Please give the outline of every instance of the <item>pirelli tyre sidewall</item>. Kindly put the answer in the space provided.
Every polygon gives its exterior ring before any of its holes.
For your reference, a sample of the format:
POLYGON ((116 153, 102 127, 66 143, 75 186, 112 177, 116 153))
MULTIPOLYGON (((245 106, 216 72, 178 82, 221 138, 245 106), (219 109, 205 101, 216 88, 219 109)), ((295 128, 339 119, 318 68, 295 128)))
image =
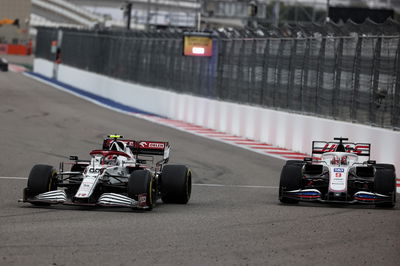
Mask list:
POLYGON ((396 175, 394 166, 389 164, 376 164, 375 167, 374 188, 374 192, 377 193, 385 195, 390 195, 392 198, 392 202, 388 203, 385 203, 377 204, 377 207, 394 207, 396 202, 396 175))
POLYGON ((162 201, 165 203, 171 203, 186 204, 189 200, 191 195, 192 183, 192 179, 191 170, 187 167, 183 165, 167 165, 163 167, 161 178, 161 183, 162 201))
POLYGON ((279 188, 279 200, 283 203, 298 203, 299 201, 295 199, 284 197, 283 192, 286 191, 301 189, 302 177, 301 170, 302 172, 302 166, 303 165, 295 163, 297 164, 293 164, 285 165, 283 168, 281 172, 279 188))
POLYGON ((150 210, 155 207, 157 191, 156 190, 157 186, 154 183, 154 178, 152 174, 147 170, 135 170, 130 176, 128 182, 128 197, 135 199, 137 202, 139 194, 146 194, 146 204, 150 210))
MULTIPOLYGON (((48 165, 43 165, 39 164, 34 166, 31 170, 28 179, 26 193, 27 198, 32 198, 39 194, 47 192, 53 190, 57 188, 56 181, 56 170, 52 166, 48 165)), ((44 204, 35 203, 33 204, 40 205, 44 204)))

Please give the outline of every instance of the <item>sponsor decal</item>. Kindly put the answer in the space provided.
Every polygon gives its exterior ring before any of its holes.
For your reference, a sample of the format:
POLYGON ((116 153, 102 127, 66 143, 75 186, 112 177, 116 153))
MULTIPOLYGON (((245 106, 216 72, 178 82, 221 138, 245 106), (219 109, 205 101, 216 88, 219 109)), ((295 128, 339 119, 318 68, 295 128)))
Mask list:
POLYGON ((142 194, 138 195, 138 205, 143 207, 147 205, 146 202, 147 195, 145 194, 142 194))
POLYGON ((344 173, 344 168, 334 168, 334 172, 337 172, 344 173))
POLYGON ((134 146, 135 144, 135 142, 133 141, 126 141, 126 144, 129 146, 134 146))
POLYGON ((330 147, 328 142, 322 149, 322 152, 334 152, 336 150, 336 146, 338 145, 335 144, 331 144, 331 145, 330 147))
POLYGON ((140 142, 139 145, 141 148, 145 148, 147 146, 147 142, 140 142))
POLYGON ((164 148, 164 144, 162 143, 150 143, 149 146, 151 148, 156 148, 163 149, 164 148))
MULTIPOLYGON (((351 143, 345 145, 345 151, 351 153, 352 153, 363 156, 364 155, 368 155, 370 151, 370 146, 365 144, 359 144, 351 143)), ((322 147, 318 147, 312 151, 318 153, 335 152, 338 145, 337 144, 327 143, 322 147)))
POLYGON ((340 173, 336 173, 335 177, 336 176, 337 177, 341 177, 343 175, 340 173))
POLYGON ((165 145, 164 143, 156 142, 140 142, 139 144, 140 148, 149 149, 164 149, 165 145))
POLYGON ((91 173, 99 173, 101 170, 101 168, 93 169, 95 168, 90 168, 89 171, 91 173))

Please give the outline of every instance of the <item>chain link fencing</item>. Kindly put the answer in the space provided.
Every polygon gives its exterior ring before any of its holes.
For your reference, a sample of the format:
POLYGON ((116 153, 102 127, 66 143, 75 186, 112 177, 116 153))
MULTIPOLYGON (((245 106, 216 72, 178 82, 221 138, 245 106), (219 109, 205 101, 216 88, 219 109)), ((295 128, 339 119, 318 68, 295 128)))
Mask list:
MULTIPOLYGON (((275 28, 262 31, 262 35, 258 32, 219 32, 213 43, 213 57, 186 57, 182 55, 183 46, 182 33, 107 31, 91 31, 63 29, 61 49, 61 57, 64 64, 85 70, 136 83, 214 99, 248 104, 287 111, 399 130, 400 122, 400 31, 396 25, 392 25, 392 29, 382 28, 379 36, 376 32, 365 34, 365 25, 357 28, 359 34, 354 34, 353 24, 349 24, 346 28, 339 28, 329 24, 324 27, 288 27, 279 29, 275 28)), ((51 40, 57 40, 57 30, 46 28, 38 28, 36 57, 53 60, 55 55, 50 52, 51 40)))

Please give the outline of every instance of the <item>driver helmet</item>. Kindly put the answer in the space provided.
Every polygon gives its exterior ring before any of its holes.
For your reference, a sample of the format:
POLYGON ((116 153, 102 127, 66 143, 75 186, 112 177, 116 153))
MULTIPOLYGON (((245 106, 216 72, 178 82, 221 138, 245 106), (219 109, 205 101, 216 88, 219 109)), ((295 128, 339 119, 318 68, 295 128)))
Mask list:
POLYGON ((348 163, 348 159, 349 161, 348 156, 344 155, 346 156, 342 156, 341 160, 341 164, 343 165, 347 165, 348 163))
POLYGON ((339 157, 335 155, 331 160, 331 164, 333 165, 337 165, 341 162, 340 161, 339 157))
POLYGON ((108 165, 118 165, 118 156, 114 155, 109 155, 104 158, 104 163, 108 165))

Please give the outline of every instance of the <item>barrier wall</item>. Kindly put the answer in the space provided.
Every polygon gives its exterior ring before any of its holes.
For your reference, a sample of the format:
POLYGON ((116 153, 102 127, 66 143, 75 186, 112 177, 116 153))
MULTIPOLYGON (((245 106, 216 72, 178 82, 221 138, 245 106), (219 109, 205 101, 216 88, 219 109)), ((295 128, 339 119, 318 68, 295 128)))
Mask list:
POLYGON ((32 45, 30 44, 26 45, 10 44, 0 44, 0 54, 20 55, 30 55, 32 52, 32 45))
MULTIPOLYGON (((181 120, 231 134, 275 145, 295 151, 310 154, 311 150, 311 141, 316 140, 331 140, 335 137, 348 137, 350 141, 359 142, 367 142, 372 144, 371 158, 381 162, 395 164, 397 169, 400 169, 400 132, 396 131, 356 124, 325 119, 245 105, 214 100, 188 95, 180 94, 170 91, 147 87, 141 85, 129 83, 64 65, 58 65, 58 80, 78 88, 145 111, 173 119, 181 120)), ((53 63, 42 59, 34 59, 34 71, 51 78, 53 71, 53 63)))

